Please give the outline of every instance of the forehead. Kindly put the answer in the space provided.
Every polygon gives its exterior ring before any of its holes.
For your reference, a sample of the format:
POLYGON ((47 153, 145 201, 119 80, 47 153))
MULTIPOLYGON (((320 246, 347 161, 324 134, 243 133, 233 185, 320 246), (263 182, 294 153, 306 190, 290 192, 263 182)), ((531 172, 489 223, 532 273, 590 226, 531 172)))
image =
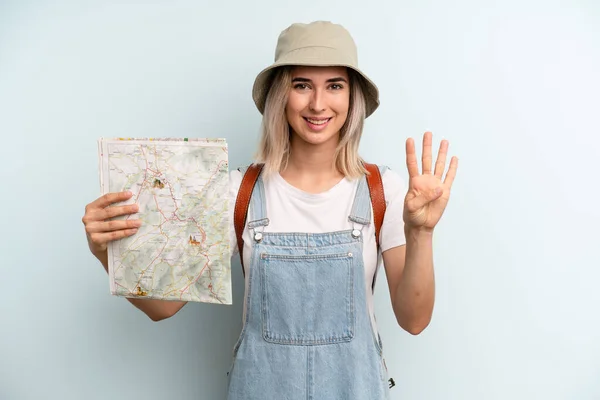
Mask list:
POLYGON ((331 66, 322 67, 308 66, 297 66, 292 69, 292 78, 301 77, 313 80, 319 80, 321 79, 326 80, 335 77, 341 77, 348 78, 348 73, 346 67, 331 66))

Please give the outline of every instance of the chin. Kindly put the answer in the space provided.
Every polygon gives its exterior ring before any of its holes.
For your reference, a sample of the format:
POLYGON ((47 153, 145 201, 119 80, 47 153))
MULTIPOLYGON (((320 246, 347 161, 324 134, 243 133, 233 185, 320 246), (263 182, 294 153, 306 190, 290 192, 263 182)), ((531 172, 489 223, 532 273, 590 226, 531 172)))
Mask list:
POLYGON ((292 130, 297 137, 304 142, 311 145, 319 145, 327 143, 333 141, 337 142, 339 139, 339 128, 336 126, 329 126, 322 131, 314 131, 301 125, 299 130, 295 130, 292 125, 292 130))
POLYGON ((307 143, 313 145, 319 145, 330 142, 333 140, 337 142, 339 140, 339 136, 337 133, 319 132, 317 133, 313 132, 303 132, 296 134, 298 138, 307 143))

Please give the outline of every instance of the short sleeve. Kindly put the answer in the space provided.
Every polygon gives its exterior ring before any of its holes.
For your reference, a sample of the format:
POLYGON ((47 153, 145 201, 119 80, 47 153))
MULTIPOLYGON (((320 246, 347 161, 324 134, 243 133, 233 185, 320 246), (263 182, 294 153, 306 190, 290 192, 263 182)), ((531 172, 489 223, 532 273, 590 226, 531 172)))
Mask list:
POLYGON ((391 248, 407 244, 406 243, 404 228, 403 213, 404 201, 408 188, 406 181, 396 172, 388 168, 383 172, 382 180, 384 188, 386 204, 386 210, 383 223, 381 229, 380 236, 381 252, 385 251, 391 248))

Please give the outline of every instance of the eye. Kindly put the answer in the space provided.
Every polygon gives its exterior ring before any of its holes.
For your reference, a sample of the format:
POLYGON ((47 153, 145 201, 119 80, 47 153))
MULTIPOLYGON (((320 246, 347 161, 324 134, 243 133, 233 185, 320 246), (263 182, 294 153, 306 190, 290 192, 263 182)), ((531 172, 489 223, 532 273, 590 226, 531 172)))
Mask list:
POLYGON ((333 90, 339 90, 343 89, 343 86, 341 84, 335 83, 330 86, 333 90))
POLYGON ((294 89, 299 89, 301 90, 308 89, 308 85, 305 83, 298 83, 294 85, 294 89))

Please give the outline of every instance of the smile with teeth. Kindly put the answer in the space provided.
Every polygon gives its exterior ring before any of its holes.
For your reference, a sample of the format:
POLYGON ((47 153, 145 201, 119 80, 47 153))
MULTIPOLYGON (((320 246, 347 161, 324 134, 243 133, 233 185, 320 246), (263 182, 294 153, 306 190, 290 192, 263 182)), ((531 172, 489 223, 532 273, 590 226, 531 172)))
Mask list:
POLYGON ((305 121, 306 120, 310 123, 316 125, 322 125, 328 122, 331 118, 319 119, 314 119, 305 117, 305 121))

